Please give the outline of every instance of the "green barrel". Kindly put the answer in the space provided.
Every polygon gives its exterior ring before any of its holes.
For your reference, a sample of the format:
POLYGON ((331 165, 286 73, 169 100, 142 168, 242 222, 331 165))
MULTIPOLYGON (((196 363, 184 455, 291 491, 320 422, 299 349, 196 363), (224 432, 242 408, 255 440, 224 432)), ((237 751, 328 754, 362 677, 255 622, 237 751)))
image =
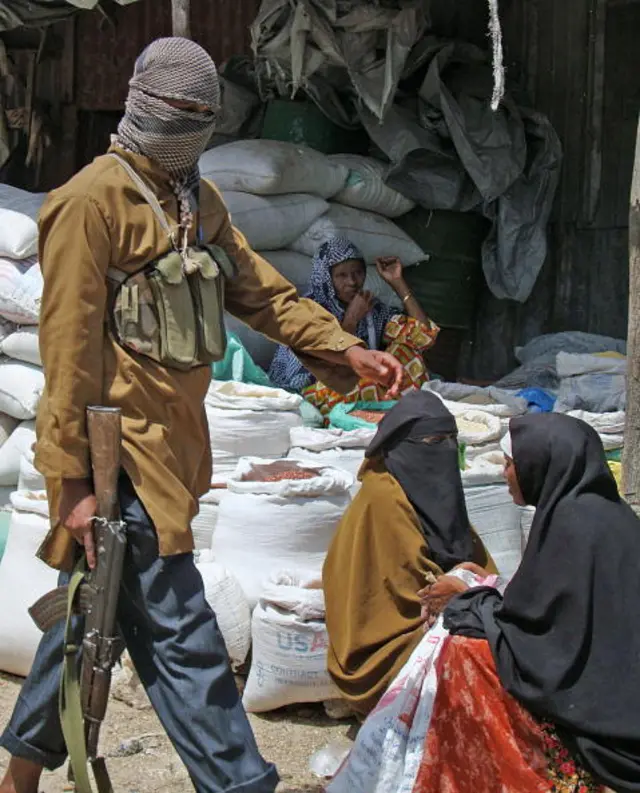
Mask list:
POLYGON ((314 103, 305 101, 291 101, 279 99, 268 101, 260 138, 302 144, 329 155, 341 153, 365 153, 369 143, 363 129, 352 131, 341 128, 324 115, 314 103))
POLYGON ((429 255, 429 259, 405 270, 405 277, 409 286, 425 311, 440 325, 447 328, 469 330, 474 324, 477 300, 482 284, 481 247, 489 228, 489 222, 479 215, 446 211, 431 211, 417 208, 394 221, 429 255))

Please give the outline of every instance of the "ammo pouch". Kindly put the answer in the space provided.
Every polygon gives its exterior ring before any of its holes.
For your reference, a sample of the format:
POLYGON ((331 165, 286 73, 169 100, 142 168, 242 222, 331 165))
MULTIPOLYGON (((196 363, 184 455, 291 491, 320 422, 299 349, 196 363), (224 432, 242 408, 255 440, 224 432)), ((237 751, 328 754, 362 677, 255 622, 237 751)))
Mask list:
POLYGON ((111 154, 127 172, 155 213, 172 242, 174 248, 132 275, 112 267, 108 271, 110 327, 117 341, 124 347, 149 358, 165 367, 185 370, 222 360, 226 349, 226 333, 224 323, 224 297, 225 281, 235 276, 235 266, 225 251, 217 245, 190 246, 180 252, 168 221, 155 196, 128 163, 116 155, 111 154))

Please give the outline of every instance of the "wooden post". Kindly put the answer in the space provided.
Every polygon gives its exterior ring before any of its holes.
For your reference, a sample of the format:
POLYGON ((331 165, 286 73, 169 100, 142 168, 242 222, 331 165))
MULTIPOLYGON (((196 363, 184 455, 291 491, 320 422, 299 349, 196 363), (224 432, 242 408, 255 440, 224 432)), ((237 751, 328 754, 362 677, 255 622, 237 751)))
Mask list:
POLYGON ((625 497, 636 513, 640 515, 640 121, 639 119, 630 200, 629 231, 629 306, 627 352, 627 382, 625 440, 623 456, 623 490, 625 497))
POLYGON ((172 8, 172 32, 173 36, 187 38, 191 38, 190 29, 190 0, 171 0, 172 8))

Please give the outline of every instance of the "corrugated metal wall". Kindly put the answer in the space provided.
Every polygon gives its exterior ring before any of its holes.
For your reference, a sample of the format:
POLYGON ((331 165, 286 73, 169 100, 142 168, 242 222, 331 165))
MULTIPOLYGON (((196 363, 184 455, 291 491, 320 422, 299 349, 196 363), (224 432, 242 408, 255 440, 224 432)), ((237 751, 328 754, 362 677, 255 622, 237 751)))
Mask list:
MULTIPOLYGON (((127 83, 137 56, 143 48, 155 38, 171 34, 171 0, 144 0, 129 6, 116 8, 109 19, 98 13, 81 14, 78 19, 77 54, 77 81, 76 102, 80 110, 111 111, 121 109, 126 95, 127 83)), ((219 62, 247 49, 249 37, 248 29, 255 17, 260 0, 192 0, 191 36, 219 62)))
POLYGON ((513 347, 544 331, 579 330, 626 338, 628 286, 627 216, 636 127, 640 105, 640 50, 636 42, 640 24, 640 3, 635 0, 587 0, 571 3, 554 0, 514 0, 503 7, 506 56, 512 76, 520 71, 532 105, 548 115, 563 142, 564 158, 561 183, 550 230, 550 254, 531 299, 523 306, 494 299, 487 294, 482 297, 474 342, 466 353, 461 372, 469 378, 494 379, 514 366, 513 347))

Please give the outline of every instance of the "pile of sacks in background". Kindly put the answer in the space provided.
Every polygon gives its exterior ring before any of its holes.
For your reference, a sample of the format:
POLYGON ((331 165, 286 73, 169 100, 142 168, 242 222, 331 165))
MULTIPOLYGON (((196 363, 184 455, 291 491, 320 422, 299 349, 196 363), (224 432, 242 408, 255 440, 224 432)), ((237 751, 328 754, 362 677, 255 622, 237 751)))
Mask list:
POLYGON ((42 288, 42 278, 37 259, 38 237, 36 218, 45 196, 25 192, 6 185, 0 185, 0 499, 2 530, 9 529, 0 570, 0 602, 5 604, 0 622, 0 669, 15 674, 26 674, 41 635, 28 616, 27 609, 37 597, 56 585, 57 573, 36 558, 35 552, 49 528, 48 509, 43 479, 33 466, 35 435, 35 416, 45 382, 39 354, 38 326, 42 288))
MULTIPOLYGON (((391 220, 411 211, 415 204, 384 183, 388 166, 376 160, 358 155, 325 155, 307 147, 286 142, 263 140, 245 140, 226 144, 205 152, 199 163, 202 177, 212 181, 221 191, 235 226, 244 234, 252 248, 259 252, 303 293, 308 287, 312 258, 322 243, 334 236, 348 237, 360 250, 370 266, 379 256, 398 256, 406 267, 428 258, 416 243, 391 220)), ((267 370, 275 349, 272 343, 229 318, 228 327, 238 334, 256 362, 267 370)), ((385 302, 402 308, 396 294, 378 275, 374 267, 369 266, 366 287, 385 302)))

